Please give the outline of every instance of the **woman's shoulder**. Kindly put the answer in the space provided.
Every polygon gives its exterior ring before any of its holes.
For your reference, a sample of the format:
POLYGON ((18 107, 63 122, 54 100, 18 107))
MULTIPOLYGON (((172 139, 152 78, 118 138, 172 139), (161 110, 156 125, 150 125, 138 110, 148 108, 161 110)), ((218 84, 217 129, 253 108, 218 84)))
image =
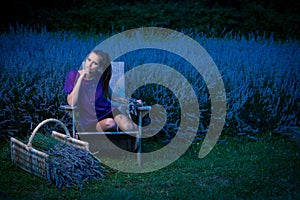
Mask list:
POLYGON ((76 77, 79 73, 79 71, 77 70, 71 70, 68 72, 68 76, 73 76, 71 77, 75 76, 76 77))
POLYGON ((79 71, 74 69, 75 70, 71 70, 70 69, 69 74, 75 74, 75 75, 79 73, 79 71))
POLYGON ((73 80, 74 79, 75 80, 78 76, 79 73, 78 70, 73 70, 69 71, 66 78, 69 79, 73 80))

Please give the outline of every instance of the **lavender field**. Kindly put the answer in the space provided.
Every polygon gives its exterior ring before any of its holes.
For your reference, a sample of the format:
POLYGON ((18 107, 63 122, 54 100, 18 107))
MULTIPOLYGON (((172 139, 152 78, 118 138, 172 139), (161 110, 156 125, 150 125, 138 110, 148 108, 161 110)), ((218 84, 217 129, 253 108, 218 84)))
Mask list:
MULTIPOLYGON (((227 113, 225 125, 222 134, 235 135, 247 135, 253 137, 262 137, 266 134, 272 134, 277 133, 286 134, 290 128, 299 127, 300 105, 300 44, 296 41, 275 41, 271 38, 257 38, 250 35, 249 39, 228 34, 226 38, 210 38, 200 33, 186 33, 204 47, 211 56, 221 72, 226 91, 227 103, 227 113)), ((63 88, 65 77, 69 70, 79 68, 81 63, 90 50, 110 35, 102 34, 82 38, 68 32, 60 32, 50 33, 46 29, 39 31, 22 27, 18 27, 0 35, 0 49, 1 53, 0 64, 1 69, 0 78, 0 106, 1 110, 0 115, 1 138, 8 136, 25 136, 30 132, 43 120, 49 118, 57 118, 67 123, 71 120, 59 109, 60 105, 66 103, 63 88)), ((198 97, 200 106, 203 111, 199 126, 199 133, 205 133, 208 124, 210 99, 204 84, 193 76, 193 70, 183 69, 178 69, 190 82, 198 97)), ((153 90, 144 90, 141 95, 148 96, 147 103, 151 105, 152 101, 163 102, 165 92, 160 87, 161 95, 158 90, 153 97, 153 90)), ((145 56, 145 52, 135 56, 135 63, 129 58, 123 57, 128 70, 139 63, 139 59, 145 62, 145 57, 156 56, 152 53, 145 56)), ((176 123, 171 122, 164 127, 168 133, 176 130, 176 123)), ((177 115, 176 109, 170 108, 169 117, 177 115)), ((175 102, 174 107, 178 106, 175 102)))

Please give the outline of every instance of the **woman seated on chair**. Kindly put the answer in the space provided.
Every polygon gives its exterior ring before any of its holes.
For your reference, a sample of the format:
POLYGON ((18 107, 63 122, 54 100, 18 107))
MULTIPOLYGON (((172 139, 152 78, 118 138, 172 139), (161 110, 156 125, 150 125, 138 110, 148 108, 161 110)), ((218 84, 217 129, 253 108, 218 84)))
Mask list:
MULTIPOLYGON (((78 121, 79 125, 78 129, 85 132, 96 131, 102 132, 109 131, 118 131, 119 129, 122 131, 135 131, 138 127, 133 121, 119 111, 116 107, 112 106, 111 101, 112 93, 109 84, 112 74, 111 60, 108 54, 100 50, 94 50, 89 53, 84 62, 81 70, 71 70, 66 77, 64 89, 67 94, 67 101, 70 106, 76 106, 79 113, 79 117, 78 121)), ((123 103, 127 103, 128 100, 122 99, 123 103)))

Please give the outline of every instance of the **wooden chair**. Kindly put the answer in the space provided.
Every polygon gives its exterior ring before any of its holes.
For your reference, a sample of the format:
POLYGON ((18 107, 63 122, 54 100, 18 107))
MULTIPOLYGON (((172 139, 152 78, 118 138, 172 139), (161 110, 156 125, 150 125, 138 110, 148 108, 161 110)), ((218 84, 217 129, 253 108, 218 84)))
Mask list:
MULTIPOLYGON (((138 130, 129 132, 116 131, 110 132, 79 132, 76 128, 78 124, 77 122, 78 110, 76 106, 62 105, 61 104, 60 108, 67 112, 72 118, 72 131, 71 135, 72 137, 89 143, 89 151, 93 153, 97 153, 104 154, 108 153, 110 154, 114 152, 110 151, 115 148, 114 144, 115 145, 127 151, 135 152, 137 155, 137 160, 139 166, 141 163, 141 159, 142 135, 142 121, 144 116, 148 114, 151 109, 151 106, 143 106, 137 107, 138 116, 138 130), (107 142, 106 136, 111 142, 107 142)), ((124 73, 124 62, 112 62, 112 77, 110 83, 110 87, 113 88, 115 87, 117 82, 124 73)), ((117 95, 125 96, 125 86, 124 79, 120 79, 124 82, 118 82, 118 86, 122 89, 117 91, 122 92, 117 95)), ((128 105, 122 105, 118 108, 124 113, 129 113, 125 111, 128 110, 128 105)))

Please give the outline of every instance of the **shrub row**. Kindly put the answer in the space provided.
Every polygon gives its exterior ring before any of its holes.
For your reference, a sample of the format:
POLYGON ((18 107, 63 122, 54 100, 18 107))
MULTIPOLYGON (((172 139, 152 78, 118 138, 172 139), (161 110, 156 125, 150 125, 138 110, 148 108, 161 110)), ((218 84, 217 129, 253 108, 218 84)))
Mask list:
MULTIPOLYGON (((300 59, 299 42, 288 42, 282 43, 276 42, 271 38, 248 38, 231 35, 226 39, 208 37, 197 32, 189 32, 188 35, 196 40, 206 49, 213 59, 221 72, 226 91, 227 101, 227 107, 226 124, 223 130, 224 134, 264 135, 266 133, 284 133, 291 126, 299 126, 300 106, 299 83, 299 67, 300 59)), ((0 77, 0 107, 1 111, 0 118, 1 136, 24 136, 31 132, 42 120, 49 118, 59 118, 70 126, 70 118, 59 109, 60 105, 66 103, 63 87, 66 74, 71 69, 78 69, 82 61, 90 50, 109 35, 102 34, 84 39, 80 38, 68 32, 60 32, 50 33, 44 29, 39 31, 32 29, 19 27, 11 29, 9 33, 0 34, 0 49, 2 53, 0 59, 1 72, 0 77)), ((206 133, 210 117, 210 98, 206 86, 196 73, 185 63, 179 65, 185 67, 178 67, 174 64, 175 58, 170 60, 168 56, 160 53, 155 54, 152 50, 130 55, 123 58, 127 66, 126 71, 130 70, 139 63, 145 63, 161 59, 163 64, 172 66, 182 74, 189 81, 198 97, 200 113, 199 134, 206 133)), ((136 92, 136 97, 144 99, 149 104, 161 103, 168 112, 168 122, 164 127, 165 136, 176 133, 181 122, 177 120, 180 115, 180 105, 173 94, 164 87, 150 85, 150 86, 136 92)), ((173 82, 180 88, 181 82, 173 82)))

